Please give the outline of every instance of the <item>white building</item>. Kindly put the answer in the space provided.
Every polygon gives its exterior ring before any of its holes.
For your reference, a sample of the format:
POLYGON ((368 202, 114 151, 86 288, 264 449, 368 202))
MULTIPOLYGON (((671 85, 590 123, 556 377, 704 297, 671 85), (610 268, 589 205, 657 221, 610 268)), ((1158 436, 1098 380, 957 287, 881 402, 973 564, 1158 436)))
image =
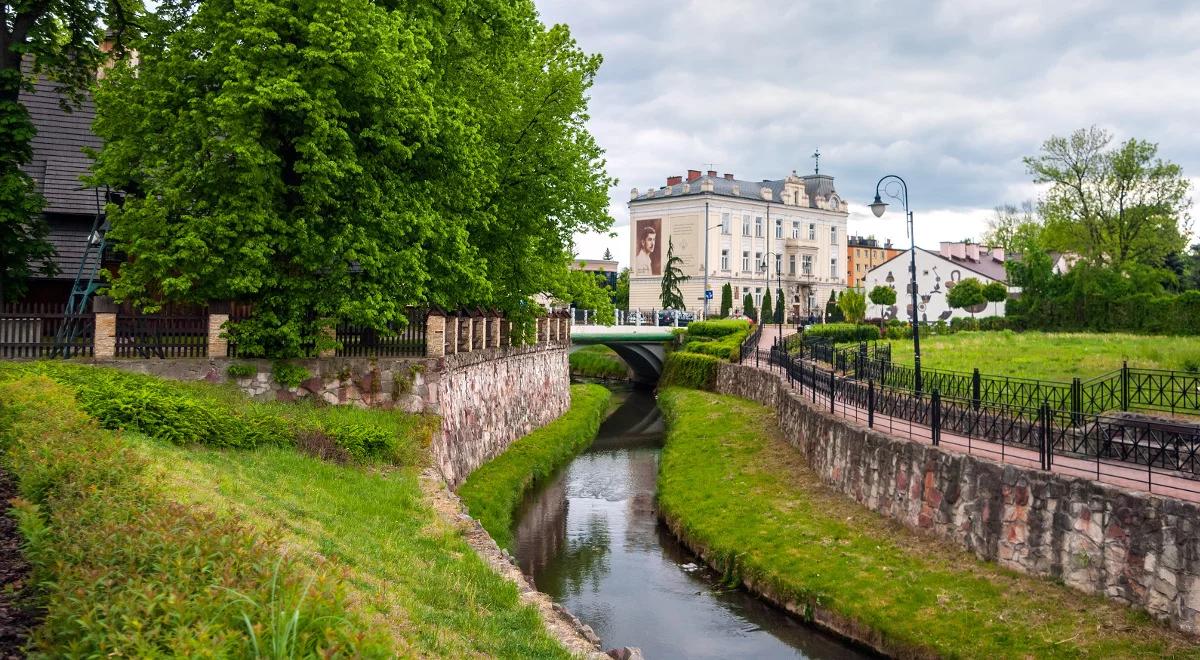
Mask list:
POLYGON ((754 182, 738 180, 730 173, 719 177, 715 171, 690 170, 687 177, 669 176, 665 186, 643 192, 633 188, 630 202, 631 246, 630 309, 651 309, 660 307, 661 276, 670 243, 674 255, 682 259, 682 272, 691 278, 680 287, 689 310, 704 309, 704 274, 708 271, 708 288, 714 295, 708 306, 709 315, 718 314, 723 284, 729 283, 733 290, 733 312, 740 312, 745 294, 752 294, 756 308, 761 308, 763 295, 783 286, 789 317, 820 316, 831 291, 844 291, 848 209, 837 193, 831 176, 817 174, 754 182))
MULTIPOLYGON (((939 254, 917 247, 916 260, 919 321, 930 323, 971 316, 971 310, 953 309, 947 303, 947 293, 960 279, 975 278, 985 285, 995 281, 1006 283, 1005 254, 1003 248, 992 248, 972 243, 955 243, 941 242, 939 254)), ((897 291, 896 304, 883 311, 884 318, 911 322, 910 253, 905 251, 869 271, 865 280, 865 294, 877 286, 887 286, 897 291)), ((1004 303, 988 303, 975 310, 977 316, 1005 315, 1004 303)), ((879 314, 879 307, 868 302, 868 316, 875 317, 879 314)))

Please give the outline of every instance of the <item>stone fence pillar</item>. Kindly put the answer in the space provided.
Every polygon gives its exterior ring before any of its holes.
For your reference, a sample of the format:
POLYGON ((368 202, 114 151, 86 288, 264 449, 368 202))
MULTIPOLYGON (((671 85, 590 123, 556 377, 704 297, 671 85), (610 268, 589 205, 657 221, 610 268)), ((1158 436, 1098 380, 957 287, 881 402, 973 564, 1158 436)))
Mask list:
POLYGON ((481 350, 486 348, 486 319, 482 313, 477 313, 471 318, 472 328, 472 350, 481 350))
POLYGON ((488 345, 492 347, 499 347, 501 340, 501 325, 507 321, 502 317, 493 313, 489 320, 489 334, 488 345))
POLYGON ((220 335, 223 328, 230 318, 229 314, 215 313, 209 313, 208 319, 207 354, 209 358, 221 358, 228 357, 228 340, 220 335))
POLYGON ((115 353, 117 333, 117 315, 113 313, 95 313, 95 322, 93 343, 93 357, 97 359, 115 359, 115 353))
POLYGON ((431 312, 427 318, 426 325, 426 340, 425 355, 428 357, 444 357, 446 352, 446 317, 440 313, 431 312))

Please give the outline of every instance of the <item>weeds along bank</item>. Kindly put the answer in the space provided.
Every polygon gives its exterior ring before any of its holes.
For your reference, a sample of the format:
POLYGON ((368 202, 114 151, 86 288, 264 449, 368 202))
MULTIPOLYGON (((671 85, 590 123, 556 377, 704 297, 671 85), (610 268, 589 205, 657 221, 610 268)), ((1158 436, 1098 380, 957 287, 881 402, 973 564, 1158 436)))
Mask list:
POLYGON ((593 441, 609 406, 611 392, 602 386, 589 384, 571 385, 571 406, 562 417, 516 441, 502 454, 471 473, 458 492, 470 512, 501 547, 511 550, 513 519, 525 493, 569 461, 593 441))
POLYGON ((774 412, 751 401, 674 386, 661 392, 660 402, 669 423, 659 479, 660 512, 675 533, 731 579, 800 615, 865 642, 888 654, 912 657, 1200 657, 1195 640, 1152 622, 1146 615, 1098 597, 1086 596, 1061 585, 1008 571, 976 559, 958 549, 906 529, 830 491, 806 465, 801 454, 779 437, 774 412))
POLYGON ((15 506, 47 615, 33 635, 30 651, 41 656, 90 655, 253 657, 393 657, 399 655, 454 657, 570 657, 546 632, 535 609, 522 604, 516 587, 495 574, 426 503, 417 480, 425 463, 432 420, 393 412, 255 403, 230 390, 68 365, 29 364, 0 366, 0 464, 17 482, 22 499, 15 506))

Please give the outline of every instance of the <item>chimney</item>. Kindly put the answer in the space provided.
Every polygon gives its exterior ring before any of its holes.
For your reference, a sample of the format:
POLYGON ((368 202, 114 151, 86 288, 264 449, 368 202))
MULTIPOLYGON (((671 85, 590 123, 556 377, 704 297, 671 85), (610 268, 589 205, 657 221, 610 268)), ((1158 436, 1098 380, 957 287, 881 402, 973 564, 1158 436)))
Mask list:
POLYGON ((667 178, 667 186, 673 186, 679 184, 683 182, 682 176, 671 176, 667 178))
POLYGON ((733 181, 734 179, 734 174, 730 173, 725 173, 723 177, 727 180, 733 181))
POLYGON ((716 177, 717 175, 717 171, 713 170, 708 170, 705 174, 709 177, 716 177))
POLYGON ((991 250, 991 255, 994 260, 1000 262, 1005 262, 1005 251, 1003 247, 992 247, 991 250))
POLYGON ((965 243, 963 247, 967 259, 977 262, 980 261, 979 245, 974 243, 965 243))
POLYGON ((947 259, 952 258, 953 254, 952 243, 948 242, 940 242, 940 249, 939 251, 942 256, 947 259))
POLYGON ((688 169, 687 180, 689 182, 697 179, 701 177, 701 172, 698 170, 694 170, 688 169))

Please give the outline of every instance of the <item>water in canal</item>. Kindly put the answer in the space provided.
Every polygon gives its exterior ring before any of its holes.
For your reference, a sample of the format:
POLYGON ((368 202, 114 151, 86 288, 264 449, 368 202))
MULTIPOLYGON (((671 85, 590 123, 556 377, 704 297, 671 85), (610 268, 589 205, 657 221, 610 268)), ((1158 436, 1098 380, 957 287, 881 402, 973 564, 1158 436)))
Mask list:
POLYGON ((725 587, 657 520, 654 497, 664 426, 652 393, 628 387, 613 388, 619 407, 605 420, 593 445, 526 499, 516 529, 517 560, 526 574, 532 575, 538 588, 561 603, 597 632, 606 647, 639 646, 649 660, 678 658, 861 658, 864 654, 808 627, 740 590, 725 587))

